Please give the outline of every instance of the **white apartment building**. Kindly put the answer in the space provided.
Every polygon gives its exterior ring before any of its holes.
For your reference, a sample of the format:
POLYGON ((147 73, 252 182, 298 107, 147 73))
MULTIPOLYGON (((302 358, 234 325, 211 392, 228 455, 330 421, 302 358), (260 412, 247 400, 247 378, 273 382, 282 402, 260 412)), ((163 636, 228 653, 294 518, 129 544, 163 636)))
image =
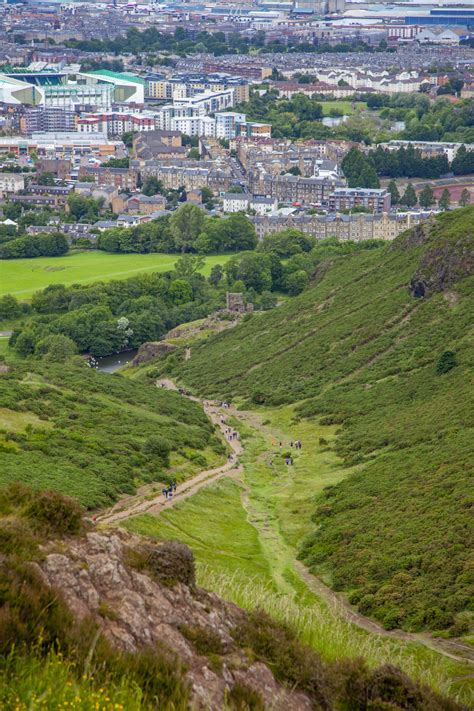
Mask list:
POLYGON ((225 193, 222 195, 223 205, 223 212, 228 213, 245 212, 249 209, 255 212, 256 215, 262 216, 272 212, 278 208, 278 201, 274 198, 250 195, 247 193, 225 193))
POLYGON ((9 173, 0 173, 0 194, 4 195, 5 194, 13 193, 17 193, 25 188, 25 180, 23 174, 9 173))
POLYGON ((223 203, 223 212, 228 213, 245 212, 249 205, 249 198, 250 196, 246 193, 225 193, 222 195, 223 203))
POLYGON ((171 119, 170 126, 171 130, 176 130, 183 134, 191 136, 216 137, 216 122, 214 118, 207 116, 192 116, 190 117, 180 117, 171 119))
POLYGON ((208 91, 190 97, 174 98, 174 105, 177 107, 184 107, 197 110, 202 109, 206 114, 210 114, 234 106, 235 89, 227 89, 214 92, 208 91))

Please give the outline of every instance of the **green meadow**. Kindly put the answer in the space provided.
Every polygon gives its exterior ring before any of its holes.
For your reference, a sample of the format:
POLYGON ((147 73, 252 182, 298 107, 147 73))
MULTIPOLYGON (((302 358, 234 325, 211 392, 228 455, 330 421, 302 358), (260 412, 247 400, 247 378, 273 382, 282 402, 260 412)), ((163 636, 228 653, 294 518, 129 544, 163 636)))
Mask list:
MULTIPOLYGON (((20 299, 29 298, 36 291, 53 284, 85 284, 97 281, 109 281, 113 279, 125 279, 139 273, 150 272, 163 272, 171 270, 180 255, 162 254, 113 254, 97 251, 73 253, 62 257, 45 257, 0 261, 0 296, 11 294, 20 299)), ((207 276, 215 264, 224 263, 229 257, 225 255, 207 256, 203 272, 207 276)))

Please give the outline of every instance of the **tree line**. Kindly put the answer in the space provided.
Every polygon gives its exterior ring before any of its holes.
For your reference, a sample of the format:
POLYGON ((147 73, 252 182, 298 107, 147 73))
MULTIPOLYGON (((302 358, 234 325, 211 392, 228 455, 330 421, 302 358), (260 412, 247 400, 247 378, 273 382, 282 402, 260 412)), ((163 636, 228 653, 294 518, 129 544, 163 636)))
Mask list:
POLYGON ((185 203, 170 215, 166 215, 150 222, 130 228, 112 228, 101 233, 98 238, 98 248, 105 251, 120 253, 178 252, 220 253, 254 249, 258 243, 254 226, 246 216, 240 213, 232 214, 225 218, 208 217, 202 209, 191 203, 185 203))

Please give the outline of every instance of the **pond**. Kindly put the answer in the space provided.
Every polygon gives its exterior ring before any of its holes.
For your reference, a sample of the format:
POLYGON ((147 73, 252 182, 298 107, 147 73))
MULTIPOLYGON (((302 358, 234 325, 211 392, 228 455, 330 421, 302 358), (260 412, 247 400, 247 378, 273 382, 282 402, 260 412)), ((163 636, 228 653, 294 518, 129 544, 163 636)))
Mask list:
POLYGON ((137 353, 137 349, 102 357, 95 358, 97 364, 96 367, 98 371, 109 373, 114 373, 131 362, 137 353))

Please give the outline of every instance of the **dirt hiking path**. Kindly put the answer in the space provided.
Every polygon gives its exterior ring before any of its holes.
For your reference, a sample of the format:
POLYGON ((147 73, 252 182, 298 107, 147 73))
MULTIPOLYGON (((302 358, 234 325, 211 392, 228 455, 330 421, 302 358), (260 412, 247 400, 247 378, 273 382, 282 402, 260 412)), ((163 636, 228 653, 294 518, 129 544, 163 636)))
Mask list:
MULTIPOLYGON (((232 460, 216 468, 202 471, 195 476, 179 484, 172 498, 165 499, 161 491, 153 496, 136 496, 121 500, 103 514, 97 516, 97 524, 116 524, 133 516, 144 513, 156 514, 197 493, 201 488, 217 481, 225 476, 237 478, 242 472, 242 468, 238 463, 238 457, 243 451, 240 439, 233 439, 229 440, 225 431, 228 426, 225 421, 226 415, 226 409, 211 401, 202 401, 197 398, 187 395, 190 399, 201 403, 210 420, 218 426, 232 451, 232 460)), ((171 380, 161 380, 157 382, 157 387, 164 387, 171 390, 179 390, 171 380)))

